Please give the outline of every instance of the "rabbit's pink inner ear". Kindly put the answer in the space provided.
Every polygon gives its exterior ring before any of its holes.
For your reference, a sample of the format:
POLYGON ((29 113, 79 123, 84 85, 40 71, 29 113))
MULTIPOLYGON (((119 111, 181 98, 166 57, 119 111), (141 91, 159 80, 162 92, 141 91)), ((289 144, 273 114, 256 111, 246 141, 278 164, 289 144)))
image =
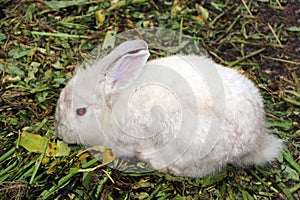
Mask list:
POLYGON ((119 90, 128 86, 133 82, 134 82, 141 72, 150 54, 147 50, 142 50, 135 53, 129 53, 123 56, 112 66, 110 70, 109 75, 111 78, 111 89, 113 89, 115 93, 117 91, 114 90, 119 90))

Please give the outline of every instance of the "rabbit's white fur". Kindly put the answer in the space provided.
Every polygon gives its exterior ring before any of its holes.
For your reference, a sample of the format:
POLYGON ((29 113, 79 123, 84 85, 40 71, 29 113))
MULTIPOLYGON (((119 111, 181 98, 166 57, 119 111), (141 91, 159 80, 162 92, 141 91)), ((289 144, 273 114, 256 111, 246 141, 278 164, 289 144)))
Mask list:
POLYGON ((117 156, 136 156, 147 163, 154 169, 179 176, 194 177, 201 177, 216 172, 229 163, 243 166, 254 164, 262 164, 274 160, 280 152, 282 147, 282 141, 268 133, 262 99, 258 90, 249 79, 232 69, 221 66, 206 58, 197 56, 183 56, 177 55, 153 60, 145 64, 149 54, 143 41, 129 41, 116 48, 113 52, 89 68, 77 72, 61 93, 56 110, 57 130, 58 136, 68 143, 79 143, 90 146, 97 145, 102 145, 113 149, 117 156), (211 87, 207 85, 207 80, 212 77, 196 77, 197 69, 193 68, 190 61, 197 64, 198 70, 215 67, 221 84, 224 103, 224 110, 213 110, 220 105, 213 104, 211 92, 211 87), (163 74, 153 73, 153 66, 164 66, 179 73, 183 80, 187 80, 187 85, 193 86, 191 90, 187 89, 185 84, 177 84, 172 78, 166 79, 163 74), (171 86, 174 90, 179 91, 180 96, 172 95, 172 91, 162 89, 154 84, 150 87, 140 88, 141 83, 149 83, 157 79, 164 80, 164 84, 171 86), (214 137, 205 136, 214 125, 221 132, 214 137), (86 112, 82 117, 76 114, 77 108, 86 108, 86 112), (133 96, 131 103, 127 105, 122 104, 133 96), (213 119, 223 124, 211 124, 213 119), (159 96, 163 102, 158 102, 154 97, 159 96), (119 112, 122 107, 126 107, 126 112, 119 112), (182 125, 186 126, 183 132, 179 131, 182 125), (191 116, 191 121, 183 117, 191 116), (196 128, 193 120, 196 115, 196 128), (164 113, 159 107, 163 105, 164 113), (128 50, 124 50, 127 44, 128 50))

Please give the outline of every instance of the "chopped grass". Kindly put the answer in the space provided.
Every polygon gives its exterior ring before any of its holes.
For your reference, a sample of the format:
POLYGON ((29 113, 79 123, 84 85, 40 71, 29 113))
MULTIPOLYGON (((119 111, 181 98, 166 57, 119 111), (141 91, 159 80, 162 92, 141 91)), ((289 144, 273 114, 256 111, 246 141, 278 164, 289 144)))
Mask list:
POLYGON ((263 1, 220 1, 195 3, 197 1, 147 1, 143 0, 121 1, 0 1, 0 97, 0 199, 300 199, 300 159, 299 155, 300 139, 300 89, 299 85, 300 69, 300 34, 298 13, 300 6, 299 0, 289 2, 279 0, 263 1), (217 175, 200 178, 182 178, 156 172, 149 172, 142 174, 123 173, 102 165, 89 154, 80 154, 80 146, 70 145, 71 155, 61 157, 47 156, 49 143, 56 144, 54 125, 54 112, 59 93, 71 77, 76 65, 98 44, 103 42, 108 31, 120 32, 134 28, 145 28, 154 26, 176 30, 191 37, 207 50, 212 58, 217 62, 234 68, 245 74, 257 84, 263 95, 271 132, 286 140, 286 149, 278 159, 268 166, 239 169, 229 166, 217 175), (43 151, 38 153, 27 151, 20 143, 20 136, 25 132, 40 135, 47 138, 43 151))

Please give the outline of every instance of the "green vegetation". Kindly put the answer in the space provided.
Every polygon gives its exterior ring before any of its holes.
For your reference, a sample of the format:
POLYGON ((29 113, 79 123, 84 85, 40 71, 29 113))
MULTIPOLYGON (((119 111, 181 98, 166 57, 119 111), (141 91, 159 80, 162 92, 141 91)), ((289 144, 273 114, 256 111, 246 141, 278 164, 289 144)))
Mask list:
POLYGON ((219 199, 299 199, 300 193, 300 127, 300 43, 299 0, 287 1, 283 0, 215 1, 194 1, 176 0, 172 1, 120 0, 33 1, 29 0, 16 1, 0 0, 0 177, 0 199, 219 199), (111 169, 103 165, 86 152, 81 152, 80 146, 70 145, 71 152, 64 146, 65 151, 57 156, 55 148, 48 144, 58 145, 54 127, 54 113, 57 100, 60 92, 72 75, 75 68, 96 45, 103 42, 108 31, 120 32, 134 28, 148 28, 161 27, 175 30, 190 36, 209 52, 211 57, 217 62, 237 69, 255 82, 263 95, 271 132, 286 141, 286 149, 279 158, 268 166, 240 169, 230 166, 214 176, 205 177, 201 179, 181 178, 155 172, 140 174, 130 174, 111 169), (20 139, 27 134, 36 134, 43 136, 37 149, 33 150, 20 139))

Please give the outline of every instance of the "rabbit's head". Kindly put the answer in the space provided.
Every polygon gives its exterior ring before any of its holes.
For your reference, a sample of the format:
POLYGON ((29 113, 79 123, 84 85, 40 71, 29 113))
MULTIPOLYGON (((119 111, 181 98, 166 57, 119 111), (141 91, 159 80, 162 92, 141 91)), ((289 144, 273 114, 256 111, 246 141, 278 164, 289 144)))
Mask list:
POLYGON ((77 143, 89 145, 97 145, 101 144, 101 133, 105 128, 110 129, 110 123, 107 116, 110 112, 106 112, 109 108, 113 101, 121 90, 129 86, 139 75, 149 56, 147 44, 142 40, 134 40, 132 41, 124 42, 116 48, 109 54, 91 66, 88 66, 84 69, 79 69, 74 76, 68 83, 61 93, 58 102, 55 115, 56 121, 56 132, 58 137, 69 143, 77 143))

